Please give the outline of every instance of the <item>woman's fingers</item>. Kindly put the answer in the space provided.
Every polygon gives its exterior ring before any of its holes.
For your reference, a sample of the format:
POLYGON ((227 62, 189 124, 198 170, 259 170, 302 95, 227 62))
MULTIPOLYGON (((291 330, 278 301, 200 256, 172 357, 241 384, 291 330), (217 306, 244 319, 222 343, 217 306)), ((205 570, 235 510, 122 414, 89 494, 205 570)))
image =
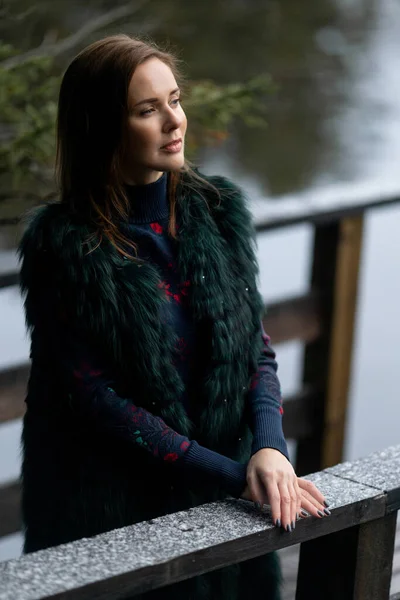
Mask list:
POLYGON ((292 513, 292 509, 291 507, 292 501, 289 489, 287 484, 284 480, 278 483, 279 494, 280 496, 280 502, 282 519, 281 520, 283 528, 287 531, 291 531, 292 513))
POLYGON ((301 498, 298 497, 294 483, 291 479, 286 479, 278 480, 275 478, 267 477, 260 480, 267 493, 267 497, 266 502, 271 506, 271 517, 274 524, 282 527, 289 532, 294 529, 296 520, 296 513, 300 511, 299 506, 301 506, 301 498))
POLYGON ((271 516, 273 524, 278 527, 283 527, 285 530, 290 523, 291 506, 290 508, 290 495, 287 489, 287 487, 282 489, 281 486, 275 477, 269 477, 260 475, 256 484, 255 487, 259 486, 260 489, 264 490, 264 499, 262 504, 269 504, 271 509, 271 516))
POLYGON ((267 498, 267 503, 269 503, 271 508, 271 516, 273 524, 278 527, 283 526, 283 514, 281 508, 281 500, 280 491, 278 487, 277 483, 275 479, 269 480, 264 480, 264 487, 266 488, 267 498))
POLYGON ((298 503, 296 489, 294 480, 290 480, 288 483, 288 489, 290 494, 291 500, 291 527, 292 531, 295 527, 297 518, 296 515, 298 511, 297 510, 297 505, 298 503))
POLYGON ((298 479, 296 476, 294 486, 296 494, 297 499, 296 506, 296 519, 300 517, 300 513, 302 506, 302 491, 299 486, 298 483, 298 479))
POLYGON ((298 486, 299 484, 300 489, 305 491, 315 500, 323 506, 326 501, 325 497, 311 481, 301 478, 297 478, 298 486))
POLYGON ((303 495, 302 508, 309 512, 313 516, 320 518, 331 513, 324 513, 327 509, 307 495, 303 495))
POLYGON ((299 486, 301 490, 302 496, 302 507, 314 516, 318 517, 322 517, 330 514, 330 511, 326 509, 327 504, 325 499, 323 495, 313 483, 299 478, 298 480, 299 486))
POLYGON ((260 508, 265 504, 269 504, 271 508, 271 514, 272 520, 275 526, 280 527, 287 531, 293 531, 297 518, 301 516, 306 516, 302 510, 306 511, 313 516, 320 518, 331 513, 326 507, 324 496, 313 483, 307 480, 295 477, 285 477, 280 479, 271 475, 264 477, 261 473, 248 479, 248 485, 250 489, 252 499, 260 504, 260 508))
POLYGON ((264 487, 257 475, 252 476, 247 478, 247 484, 249 488, 251 499, 255 502, 260 510, 265 504, 269 504, 269 499, 267 495, 267 492, 264 487))

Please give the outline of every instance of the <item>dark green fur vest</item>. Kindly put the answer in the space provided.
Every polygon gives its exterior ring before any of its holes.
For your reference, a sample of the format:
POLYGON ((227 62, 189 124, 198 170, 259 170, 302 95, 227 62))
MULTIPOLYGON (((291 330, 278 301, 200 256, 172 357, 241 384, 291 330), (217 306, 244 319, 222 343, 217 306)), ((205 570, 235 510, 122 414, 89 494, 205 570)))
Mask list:
MULTIPOLYGON (((44 310, 41 301, 44 292, 53 306, 63 307, 69 323, 102 354, 113 373, 117 392, 163 418, 170 427, 212 449, 245 463, 250 457, 251 437, 245 405, 245 395, 261 349, 260 321, 263 305, 256 281, 258 270, 255 254, 255 236, 250 214, 240 191, 224 178, 214 177, 208 180, 220 190, 220 196, 206 187, 200 192, 190 188, 185 179, 178 187, 176 213, 178 229, 177 264, 182 281, 189 280, 189 300, 194 318, 206 342, 206 368, 195 389, 196 419, 190 420, 179 400, 183 384, 173 364, 175 333, 159 319, 161 305, 166 299, 160 285, 160 273, 155 265, 125 260, 106 239, 99 244, 88 241, 92 232, 89 221, 65 204, 51 204, 40 208, 31 219, 20 246, 22 291, 25 297, 26 317, 32 340, 31 351, 32 366, 26 401, 27 409, 23 424, 22 505, 25 528, 25 553, 227 497, 222 489, 196 484, 141 449, 122 441, 108 440, 93 428, 90 417, 68 389, 60 385, 61 380, 57 349, 62 347, 63 333, 51 311, 44 310)), ((231 598, 244 598, 258 581, 265 592, 259 598, 279 598, 274 590, 276 575, 271 556, 212 574, 172 587, 171 597, 182 599, 231 598), (220 585, 231 593, 221 595, 220 585)), ((159 598, 169 598, 165 589, 159 598)))

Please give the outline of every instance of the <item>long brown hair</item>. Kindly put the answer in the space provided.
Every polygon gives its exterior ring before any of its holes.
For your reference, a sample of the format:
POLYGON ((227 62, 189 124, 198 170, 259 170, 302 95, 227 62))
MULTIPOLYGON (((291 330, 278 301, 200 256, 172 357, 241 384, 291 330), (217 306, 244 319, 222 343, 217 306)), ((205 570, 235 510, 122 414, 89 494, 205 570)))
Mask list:
MULTIPOLYGON (((144 41, 124 35, 108 36, 89 45, 74 58, 63 76, 59 94, 57 128, 56 176, 60 192, 60 201, 72 204, 76 210, 89 214, 95 226, 94 237, 100 245, 104 235, 122 255, 131 258, 127 250, 128 246, 137 254, 136 245, 125 237, 117 223, 128 219, 129 201, 124 190, 124 183, 122 177, 121 160, 124 150, 124 124, 127 113, 127 100, 129 83, 136 68, 149 58, 157 58, 169 66, 181 88, 184 82, 177 57, 159 48, 152 42, 144 41)), ((189 173, 192 183, 207 183, 192 170, 187 160, 181 171, 170 171, 168 189, 170 208, 169 233, 176 238, 175 208, 176 190, 183 172, 189 173)))

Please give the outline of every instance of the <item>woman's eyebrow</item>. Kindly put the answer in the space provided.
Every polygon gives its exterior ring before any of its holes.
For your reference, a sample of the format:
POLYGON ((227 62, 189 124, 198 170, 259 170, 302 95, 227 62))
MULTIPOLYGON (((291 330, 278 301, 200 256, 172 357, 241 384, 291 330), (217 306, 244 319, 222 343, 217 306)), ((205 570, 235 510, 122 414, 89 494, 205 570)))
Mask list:
MULTIPOLYGON (((149 103, 153 103, 158 101, 158 98, 150 98, 141 101, 135 104, 133 107, 134 108, 142 104, 149 103)), ((180 91, 180 88, 175 88, 177 89, 172 90, 169 95, 171 96, 180 91)))

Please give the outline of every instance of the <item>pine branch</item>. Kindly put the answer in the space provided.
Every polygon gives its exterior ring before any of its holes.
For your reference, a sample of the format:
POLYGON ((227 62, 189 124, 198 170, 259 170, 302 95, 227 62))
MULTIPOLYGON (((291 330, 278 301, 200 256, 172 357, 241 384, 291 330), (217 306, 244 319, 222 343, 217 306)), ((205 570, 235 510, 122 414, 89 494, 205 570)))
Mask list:
POLYGON ((8 58, 0 63, 0 68, 8 70, 20 65, 33 58, 44 56, 50 56, 55 57, 72 49, 86 38, 98 30, 108 26, 123 18, 131 16, 140 10, 150 0, 142 0, 133 6, 129 3, 111 10, 101 15, 96 18, 92 18, 73 34, 56 43, 43 43, 38 47, 21 54, 8 58))

